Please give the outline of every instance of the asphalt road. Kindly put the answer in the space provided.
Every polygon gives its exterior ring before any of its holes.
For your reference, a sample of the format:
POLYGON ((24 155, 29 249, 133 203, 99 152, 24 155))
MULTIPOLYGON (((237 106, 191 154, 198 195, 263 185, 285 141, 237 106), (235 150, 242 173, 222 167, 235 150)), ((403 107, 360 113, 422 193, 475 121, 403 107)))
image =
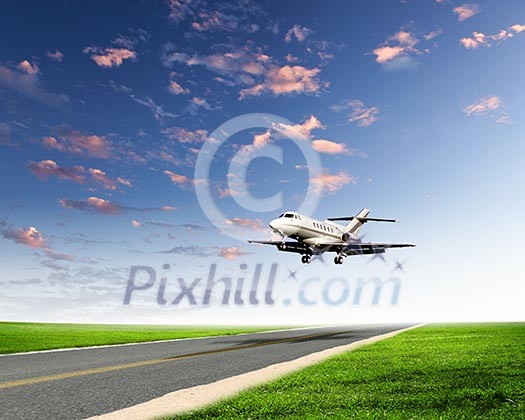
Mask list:
POLYGON ((41 420, 80 419, 109 412, 150 400, 176 390, 204 384, 300 357, 315 352, 407 327, 407 325, 344 326, 273 332, 232 336, 111 347, 0 356, 0 419, 37 419, 41 420))

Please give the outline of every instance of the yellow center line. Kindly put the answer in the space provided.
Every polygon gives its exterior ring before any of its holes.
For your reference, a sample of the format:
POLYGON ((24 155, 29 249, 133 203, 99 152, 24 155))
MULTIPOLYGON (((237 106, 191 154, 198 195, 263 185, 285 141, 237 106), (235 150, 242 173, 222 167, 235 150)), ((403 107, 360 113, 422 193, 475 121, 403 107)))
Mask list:
POLYGON ((343 334, 350 331, 342 331, 340 332, 320 333, 280 339, 270 340, 262 342, 240 345, 226 348, 196 352, 175 356, 140 361, 95 368, 81 370, 50 375, 35 377, 0 383, 0 389, 8 389, 26 385, 30 385, 54 381, 71 378, 110 372, 115 371, 139 367, 169 362, 189 358, 220 353, 277 344, 285 343, 326 336, 343 334))

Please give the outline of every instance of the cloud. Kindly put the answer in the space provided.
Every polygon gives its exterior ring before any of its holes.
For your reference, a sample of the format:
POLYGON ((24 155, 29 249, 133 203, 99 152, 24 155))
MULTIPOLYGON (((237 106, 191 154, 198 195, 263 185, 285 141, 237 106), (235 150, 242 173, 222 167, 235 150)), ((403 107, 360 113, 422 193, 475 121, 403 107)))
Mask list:
POLYGON ((331 174, 325 173, 317 176, 311 179, 311 183, 315 192, 319 194, 326 193, 335 193, 348 184, 355 184, 356 180, 343 171, 338 172, 340 173, 335 174, 331 174))
POLYGON ((431 40, 439 36, 443 33, 443 29, 439 29, 432 31, 424 35, 423 36, 423 37, 426 41, 431 40))
POLYGON ((187 94, 191 92, 187 89, 182 87, 177 81, 173 80, 171 80, 168 87, 169 92, 175 95, 187 94))
POLYGON ((60 130, 56 137, 51 136, 45 137, 42 140, 43 145, 47 148, 57 150, 61 152, 65 152, 90 156, 103 159, 112 157, 111 148, 110 144, 104 137, 95 135, 87 135, 75 130, 60 130))
POLYGON ((500 97, 496 96, 488 96, 481 98, 478 102, 464 108, 464 112, 469 116, 476 115, 485 115, 489 112, 499 109, 503 104, 503 102, 500 97))
POLYGON ((179 127, 168 127, 170 128, 163 129, 162 132, 164 134, 171 140, 176 141, 183 144, 197 144, 205 142, 208 136, 208 132, 202 129, 198 129, 193 131, 183 128, 179 127))
POLYGON ((137 97, 135 94, 131 94, 130 96, 132 100, 139 104, 148 108, 152 113, 157 121, 161 121, 165 118, 175 118, 179 116, 164 110, 162 106, 156 104, 150 97, 146 96, 142 98, 137 97))
POLYGON ((256 134, 254 135, 253 144, 256 148, 260 148, 270 143, 271 141, 271 132, 272 131, 268 130, 267 131, 261 134, 256 134))
POLYGON ((458 15, 458 21, 462 22, 470 18, 479 13, 480 9, 478 5, 469 3, 458 6, 452 10, 458 15))
POLYGON ((30 63, 28 60, 24 60, 18 64, 17 68, 21 71, 27 74, 31 75, 35 75, 39 73, 40 71, 39 67, 35 64, 30 63))
POLYGON ((471 37, 465 37, 461 38, 459 42, 467 49, 475 49, 481 46, 487 47, 488 48, 492 46, 492 40, 498 43, 500 42, 514 37, 515 34, 519 34, 525 30, 525 25, 516 24, 509 27, 509 28, 500 30, 497 34, 489 35, 477 31, 473 32, 471 37))
POLYGON ((260 230, 264 228, 264 225, 262 221, 258 219, 238 218, 228 219, 224 223, 231 226, 237 226, 242 228, 246 228, 254 230, 260 230))
POLYGON ((186 176, 179 174, 177 174, 171 171, 165 169, 164 174, 168 175, 172 183, 179 185, 190 184, 192 183, 192 179, 186 176))
POLYGON ((123 177, 117 177, 117 181, 118 183, 126 186, 130 188, 134 186, 130 180, 123 177))
MULTIPOLYGON (((237 50, 205 56, 194 55, 192 56, 177 52, 164 55, 163 60, 164 65, 171 66, 175 61, 191 66, 200 65, 222 76, 215 79, 222 83, 233 86, 238 85, 246 86, 239 93, 239 99, 244 99, 250 96, 257 96, 268 92, 276 96, 295 93, 316 93, 329 84, 321 82, 318 77, 320 72, 320 68, 306 68, 302 66, 294 66, 288 65, 280 66, 273 62, 272 58, 260 51, 252 52, 249 47, 244 47, 237 50)), ((167 45, 168 49, 173 47, 167 45)))
POLYGON ((251 253, 244 251, 236 247, 225 247, 220 249, 219 254, 222 257, 229 260, 233 260, 238 258, 239 256, 248 255, 251 253))
POLYGON ((73 261, 76 259, 73 255, 61 253, 55 251, 49 248, 45 248, 44 251, 45 255, 49 258, 54 259, 52 260, 67 261, 73 261))
POLYGON ((133 227, 137 228, 142 227, 142 223, 138 221, 133 219, 132 221, 131 219, 131 223, 133 227))
POLYGON ((60 179, 68 180, 82 184, 85 182, 86 176, 85 170, 83 166, 74 166, 70 168, 64 168, 57 165, 57 163, 52 160, 43 160, 39 162, 31 161, 28 166, 31 172, 41 180, 45 180, 50 177, 54 176, 60 179))
POLYGON ((69 98, 63 94, 57 94, 51 93, 45 90, 40 80, 40 72, 36 64, 32 64, 28 61, 24 60, 15 68, 10 68, 0 64, 0 96, 6 96, 6 91, 32 99, 46 105, 54 107, 61 107, 69 102, 69 98))
POLYGON ((301 124, 289 125, 280 123, 275 125, 273 128, 280 133, 285 136, 293 139, 306 140, 310 139, 312 137, 311 132, 316 129, 323 129, 325 128, 317 118, 313 114, 301 124))
POLYGON ((60 167, 54 160, 43 160, 39 162, 31 161, 28 166, 31 172, 41 180, 46 180, 49 178, 54 176, 58 178, 75 182, 80 184, 84 184, 88 175, 94 182, 101 184, 106 190, 116 190, 116 182, 131 187, 132 185, 130 181, 120 177, 116 181, 108 177, 104 170, 93 168, 86 169, 82 166, 75 166, 68 168, 60 167))
POLYGON ((348 122, 355 122, 361 127, 366 127, 370 126, 374 123, 379 119, 379 108, 375 107, 365 107, 365 104, 361 100, 355 99, 344 101, 338 105, 334 105, 330 108, 337 112, 346 111, 350 111, 348 118, 348 122))
POLYGON ((103 49, 99 47, 90 46, 84 48, 83 52, 87 54, 91 54, 90 57, 98 66, 103 67, 109 68, 113 67, 117 67, 123 64, 124 60, 136 61, 137 55, 135 51, 125 48, 107 48, 103 49))
POLYGON ((178 23, 182 21, 187 17, 193 15, 194 11, 194 7, 199 3, 194 0, 168 0, 169 12, 168 18, 174 23, 178 23))
POLYGON ((496 118, 497 118, 496 122, 500 124, 512 124, 512 121, 505 109, 505 103, 500 97, 493 95, 489 96, 485 96, 475 103, 467 106, 462 110, 468 117, 475 116, 482 116, 491 115, 496 118))
POLYGON ((241 31, 253 33, 259 30, 260 26, 253 22, 257 17, 266 14, 261 6, 255 2, 250 0, 244 0, 241 2, 207 2, 203 0, 168 0, 169 11, 169 19, 173 22, 177 24, 191 17, 192 21, 190 27, 194 32, 185 32, 186 37, 194 36, 209 32, 225 31, 226 32, 241 31))
POLYGON ((111 190, 115 190, 116 188, 115 181, 107 176, 106 172, 102 170, 93 168, 90 168, 89 171, 90 174, 94 180, 102 185, 104 189, 111 190))
POLYGON ((178 174, 168 170, 165 170, 163 173, 167 175, 170 179, 173 184, 183 187, 186 186, 197 184, 202 181, 196 180, 195 180, 184 175, 178 174))
POLYGON ((332 154, 337 155, 349 155, 353 153, 348 149, 344 143, 339 143, 329 140, 318 139, 320 140, 313 140, 312 145, 313 149, 320 153, 332 154))
POLYGON ((15 229, 13 228, 4 230, 3 235, 4 238, 12 240, 18 244, 22 244, 28 246, 32 248, 42 248, 46 247, 46 240, 38 230, 35 226, 31 226, 27 228, 21 228, 15 229))
POLYGON ((85 200, 72 200, 64 198, 60 199, 59 202, 62 207, 70 209, 74 209, 88 213, 98 213, 108 215, 115 215, 120 214, 126 211, 148 212, 151 211, 172 211, 176 209, 170 206, 166 206, 154 208, 138 208, 121 205, 121 204, 100 198, 96 197, 90 197, 85 200))
POLYGON ((47 51, 46 55, 50 58, 55 61, 61 62, 63 60, 64 54, 60 51, 57 48, 54 52, 48 51, 47 51))
POLYGON ((294 38, 299 42, 303 42, 309 35, 313 33, 313 31, 312 30, 307 28, 308 27, 302 27, 299 25, 295 25, 287 31, 284 38, 285 42, 291 42, 294 38))
POLYGON ((411 32, 402 28, 400 31, 389 37, 383 45, 373 50, 372 54, 376 56, 376 62, 383 65, 390 70, 406 69, 413 68, 416 63, 415 62, 413 56, 418 55, 423 53, 415 47, 419 43, 419 39, 411 32))
POLYGON ((206 99, 198 97, 192 97, 188 106, 188 110, 192 113, 196 113, 199 108, 205 109, 206 110, 210 110, 214 109, 207 101, 206 99))
POLYGON ((314 93, 319 91, 324 86, 328 84, 322 84, 317 77, 320 72, 320 68, 313 68, 309 69, 302 66, 294 66, 286 65, 281 67, 276 66, 269 69, 265 75, 265 80, 261 83, 255 85, 250 88, 241 90, 239 97, 243 99, 249 96, 258 96, 266 91, 270 91, 276 96, 294 93, 314 93))

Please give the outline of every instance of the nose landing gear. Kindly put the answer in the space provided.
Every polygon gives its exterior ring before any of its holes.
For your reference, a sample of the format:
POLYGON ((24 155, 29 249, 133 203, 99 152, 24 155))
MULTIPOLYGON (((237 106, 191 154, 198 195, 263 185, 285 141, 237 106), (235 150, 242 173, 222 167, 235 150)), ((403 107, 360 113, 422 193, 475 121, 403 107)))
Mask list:
POLYGON ((302 263, 305 264, 309 264, 311 261, 311 259, 310 255, 303 255, 301 259, 302 263))
POLYGON ((334 263, 337 265, 342 264, 343 262, 343 256, 341 255, 337 255, 334 259, 334 263))

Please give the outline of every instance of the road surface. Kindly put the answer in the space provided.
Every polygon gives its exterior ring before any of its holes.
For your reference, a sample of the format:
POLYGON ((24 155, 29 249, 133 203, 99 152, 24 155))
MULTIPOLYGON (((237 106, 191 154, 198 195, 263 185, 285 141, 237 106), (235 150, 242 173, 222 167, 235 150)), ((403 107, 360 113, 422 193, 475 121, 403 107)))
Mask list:
POLYGON ((143 344, 0 356, 0 419, 34 419, 43 420, 80 419, 110 412, 150 400, 177 390, 204 384, 294 359, 316 352, 407 327, 407 325, 363 325, 314 328, 220 337, 215 337, 143 344))

